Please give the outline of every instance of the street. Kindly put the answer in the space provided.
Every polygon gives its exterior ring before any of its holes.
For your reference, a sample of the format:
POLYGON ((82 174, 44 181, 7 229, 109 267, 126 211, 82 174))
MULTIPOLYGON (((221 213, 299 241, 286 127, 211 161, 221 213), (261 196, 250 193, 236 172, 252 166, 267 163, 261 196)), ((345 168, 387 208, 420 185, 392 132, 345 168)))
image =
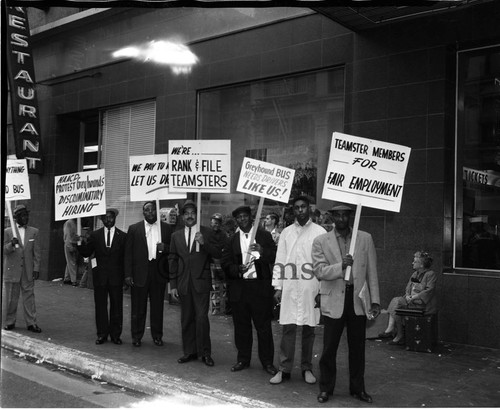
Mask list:
POLYGON ((129 391, 123 388, 99 382, 64 370, 55 366, 42 363, 36 363, 5 349, 2 349, 1 398, 1 408, 104 408, 133 407, 142 403, 146 396, 140 393, 129 391))

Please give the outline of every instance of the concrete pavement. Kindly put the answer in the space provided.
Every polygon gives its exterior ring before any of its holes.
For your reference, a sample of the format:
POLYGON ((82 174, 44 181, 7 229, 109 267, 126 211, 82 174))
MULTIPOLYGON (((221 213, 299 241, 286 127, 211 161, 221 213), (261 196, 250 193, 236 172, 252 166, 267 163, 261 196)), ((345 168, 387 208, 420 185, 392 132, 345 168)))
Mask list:
MULTIPOLYGON (((2 331, 2 347, 13 350, 98 379, 152 395, 172 396, 188 405, 203 405, 247 407, 384 407, 500 407, 500 350, 440 343, 434 353, 410 352, 401 347, 387 345, 385 340, 368 340, 366 348, 366 388, 375 401, 371 406, 349 397, 348 384, 347 350, 345 333, 339 349, 337 386, 333 397, 325 404, 317 403, 318 385, 307 385, 301 378, 299 358, 299 342, 292 379, 279 385, 269 384, 270 376, 264 372, 258 360, 256 340, 250 368, 233 374, 230 369, 236 360, 236 350, 233 343, 232 317, 223 315, 210 316, 214 368, 207 367, 201 361, 178 364, 176 359, 182 355, 179 306, 165 303, 164 346, 158 347, 153 344, 148 327, 141 348, 132 347, 130 333, 130 295, 124 295, 124 314, 123 345, 118 346, 109 342, 102 345, 95 345, 93 293, 92 289, 71 287, 58 282, 37 281, 35 290, 38 322, 43 332, 37 335, 26 330, 20 305, 15 331, 2 331)), ((319 376, 318 363, 322 346, 322 327, 317 327, 313 361, 315 374, 319 376)), ((278 366, 279 355, 280 325, 274 321, 275 365, 278 366)))

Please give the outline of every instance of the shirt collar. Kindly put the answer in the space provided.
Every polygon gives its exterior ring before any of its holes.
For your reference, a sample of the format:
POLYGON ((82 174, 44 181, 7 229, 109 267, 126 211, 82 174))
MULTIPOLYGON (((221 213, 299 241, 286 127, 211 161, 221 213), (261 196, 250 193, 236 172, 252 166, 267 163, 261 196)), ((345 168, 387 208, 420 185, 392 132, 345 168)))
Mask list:
POLYGON ((312 219, 310 217, 308 220, 303 226, 295 219, 294 224, 295 226, 299 228, 308 226, 312 223, 312 219))
MULTIPOLYGON (((352 229, 353 228, 349 227, 349 231, 346 237, 347 238, 351 238, 352 236, 352 229)), ((333 229, 337 238, 342 237, 342 236, 335 228, 333 229)))

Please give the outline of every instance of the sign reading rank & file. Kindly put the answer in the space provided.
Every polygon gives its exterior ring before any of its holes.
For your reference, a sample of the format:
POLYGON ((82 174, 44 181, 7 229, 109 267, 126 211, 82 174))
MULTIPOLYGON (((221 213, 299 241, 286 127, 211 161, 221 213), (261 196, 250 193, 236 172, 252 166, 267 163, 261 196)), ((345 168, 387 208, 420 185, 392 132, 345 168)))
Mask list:
POLYGON ((411 151, 410 147, 334 132, 332 138, 330 156, 327 169, 323 191, 322 198, 396 212, 400 210, 405 175, 411 151))
POLYGON ((169 140, 169 165, 170 187, 170 192, 199 192, 222 193, 230 193, 231 161, 231 140, 169 140))

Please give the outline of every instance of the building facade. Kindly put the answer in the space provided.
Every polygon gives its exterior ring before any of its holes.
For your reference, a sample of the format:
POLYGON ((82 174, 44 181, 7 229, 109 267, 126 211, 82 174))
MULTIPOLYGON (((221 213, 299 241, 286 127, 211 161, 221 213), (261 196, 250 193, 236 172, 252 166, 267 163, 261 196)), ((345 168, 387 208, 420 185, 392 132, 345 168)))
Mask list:
MULTIPOLYGON (((231 194, 202 194, 203 222, 215 211, 228 216, 235 207, 245 203, 256 208, 259 198, 235 192, 243 157, 251 157, 296 169, 294 191, 312 196, 319 212, 327 211, 332 205, 321 197, 333 131, 409 146, 411 151, 400 213, 363 208, 359 228, 372 233, 377 250, 382 303, 384 308, 393 296, 401 294, 409 277, 414 251, 426 249, 434 258, 433 269, 438 272, 439 338, 444 341, 500 348, 500 299, 500 111, 500 7, 497 2, 479 1, 465 7, 413 15, 368 27, 336 21, 336 10, 314 10, 306 8, 206 8, 198 8, 27 9, 30 22, 39 107, 44 173, 30 175, 32 221, 40 230, 44 240, 42 278, 47 280, 62 277, 65 267, 62 238, 62 222, 54 221, 54 177, 86 169, 105 168, 107 205, 121 209, 117 224, 122 229, 142 218, 141 205, 128 201, 128 156, 167 153, 169 139, 231 139, 232 149, 232 185, 231 194), (112 56, 115 51, 131 46, 145 48, 160 40, 183 42, 196 56, 198 61, 188 72, 142 59, 112 56)), ((286 214, 283 204, 266 201, 265 210, 286 214)), ((10 153, 14 134, 8 125, 10 153)), ((162 201, 162 206, 173 207, 176 201, 162 201)))

